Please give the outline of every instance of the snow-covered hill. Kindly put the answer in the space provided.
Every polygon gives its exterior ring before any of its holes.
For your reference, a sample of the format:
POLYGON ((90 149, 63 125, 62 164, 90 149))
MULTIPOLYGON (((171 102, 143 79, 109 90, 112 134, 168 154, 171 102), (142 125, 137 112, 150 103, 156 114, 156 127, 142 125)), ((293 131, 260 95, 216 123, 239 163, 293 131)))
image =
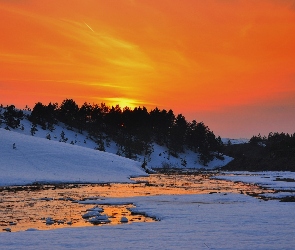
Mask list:
POLYGON ((146 175, 139 162, 135 161, 112 154, 91 149, 67 143, 62 143, 32 136, 24 135, 11 131, 0 128, 0 185, 25 184, 36 182, 128 182, 130 176, 146 175))
MULTIPOLYGON (((38 125, 34 135, 31 134, 32 123, 28 119, 24 118, 21 122, 19 127, 15 129, 9 128, 9 130, 4 122, 0 123, 0 168, 1 172, 0 181, 0 185, 19 184, 29 183, 34 181, 67 182, 117 182, 128 181, 129 175, 141 175, 146 174, 141 167, 146 160, 148 169, 165 167, 182 168, 205 168, 199 161, 197 154, 188 150, 184 153, 180 154, 178 158, 169 155, 166 147, 153 143, 153 150, 148 160, 139 154, 136 161, 117 156, 118 148, 114 141, 105 142, 105 152, 96 150, 97 145, 87 132, 78 133, 78 131, 68 129, 62 122, 55 125, 52 131, 43 129, 38 125), (15 143, 15 149, 12 148, 15 143)), ((224 160, 215 159, 206 166, 207 170, 226 165, 232 158, 225 156, 224 160)), ((24 111, 25 114, 29 114, 29 111, 24 111)), ((3 115, 4 109, 0 108, 3 115)))
MULTIPOLYGON (((150 159, 146 159, 150 168, 155 168, 162 167, 163 164, 167 165, 167 164, 173 167, 179 167, 184 168, 183 163, 184 159, 187 162, 186 167, 189 168, 205 168, 199 161, 198 155, 192 151, 188 150, 182 154, 177 158, 167 155, 168 149, 164 146, 153 143, 153 152, 150 159)), ((79 133, 75 129, 71 130, 64 124, 59 122, 58 124, 54 125, 54 130, 52 131, 42 129, 41 126, 37 125, 37 130, 33 136, 47 139, 45 138, 55 141, 62 141, 62 137, 61 134, 63 133, 66 140, 65 143, 77 145, 88 148, 93 149, 97 148, 97 145, 93 139, 89 136, 87 132, 79 133)), ((24 118, 21 122, 21 124, 19 128, 12 130, 14 131, 23 134, 31 136, 31 132, 32 124, 28 119, 24 118)), ((223 166, 229 162, 232 158, 225 157, 224 161, 219 160, 215 159, 205 167, 210 169, 218 167, 223 166)), ((112 141, 108 143, 105 142, 105 151, 111 153, 117 154, 119 150, 115 142, 112 141)), ((143 163, 145 157, 138 155, 136 160, 143 163)), ((24 114, 28 115, 32 112, 24 110, 24 114)), ((3 113, 5 109, 0 107, 0 113, 4 114, 3 113)), ((6 124, 2 123, 0 127, 4 128, 6 124)), ((233 139, 230 140, 234 141, 233 139)))

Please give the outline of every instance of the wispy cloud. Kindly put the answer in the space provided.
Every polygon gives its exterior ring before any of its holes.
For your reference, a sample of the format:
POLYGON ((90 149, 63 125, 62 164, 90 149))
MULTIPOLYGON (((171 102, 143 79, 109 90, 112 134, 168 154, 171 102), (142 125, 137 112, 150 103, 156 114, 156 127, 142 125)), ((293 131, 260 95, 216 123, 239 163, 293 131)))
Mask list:
MULTIPOLYGON (((294 88, 295 26, 294 0, 267 0, 255 1, 184 1, 152 0, 148 1, 116 0, 115 7, 107 1, 68 1, 64 0, 40 1, 35 0, 19 1, 10 1, 0 0, 0 31, 1 35, 0 46, 0 82, 7 81, 5 99, 10 88, 13 97, 18 81, 24 83, 25 87, 18 84, 22 92, 33 93, 36 88, 45 95, 68 95, 93 98, 123 98, 141 103, 151 103, 161 107, 177 109, 181 112, 194 110, 217 111, 234 106, 258 105, 260 101, 267 104, 281 93, 293 93, 294 88)), ((282 104, 285 97, 279 99, 282 104)), ((0 97, 4 98, 2 91, 0 97)))

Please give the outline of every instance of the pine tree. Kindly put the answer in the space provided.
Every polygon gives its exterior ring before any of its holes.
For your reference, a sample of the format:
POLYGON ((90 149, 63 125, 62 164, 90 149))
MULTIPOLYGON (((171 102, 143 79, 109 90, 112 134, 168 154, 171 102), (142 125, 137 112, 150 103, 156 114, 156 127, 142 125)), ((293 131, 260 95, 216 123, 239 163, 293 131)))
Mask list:
POLYGON ((30 131, 32 136, 34 136, 36 132, 37 130, 38 132, 37 125, 34 123, 32 123, 32 126, 30 131))
POLYGON ((105 151, 105 147, 103 138, 102 134, 100 134, 98 139, 96 143, 97 143, 97 145, 96 149, 100 151, 105 151))
POLYGON ((46 139, 51 140, 51 135, 49 133, 46 135, 46 139))
POLYGON ((78 127, 78 110, 79 110, 78 106, 74 100, 70 99, 67 99, 63 101, 60 107, 58 112, 59 114, 59 120, 69 126, 69 129, 76 128, 78 127))
POLYGON ((69 139, 65 137, 65 134, 63 130, 60 135, 61 139, 59 141, 61 142, 65 142, 65 144, 68 140, 69 139))
POLYGON ((14 105, 11 105, 7 107, 5 112, 3 114, 4 119, 6 123, 6 125, 14 129, 19 127, 20 125, 20 120, 23 119, 23 113, 20 109, 20 111, 16 110, 14 105))

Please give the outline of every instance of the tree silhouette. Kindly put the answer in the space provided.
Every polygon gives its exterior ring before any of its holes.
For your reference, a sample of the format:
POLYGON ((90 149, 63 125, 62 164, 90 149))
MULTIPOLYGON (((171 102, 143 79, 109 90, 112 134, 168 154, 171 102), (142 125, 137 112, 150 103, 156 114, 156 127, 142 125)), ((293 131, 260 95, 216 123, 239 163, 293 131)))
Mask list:
POLYGON ((3 117, 6 124, 8 126, 14 129, 19 127, 20 125, 20 120, 23 119, 23 112, 20 110, 16 110, 14 105, 9 105, 11 106, 7 106, 5 112, 3 113, 3 117))
POLYGON ((69 126, 70 129, 74 128, 75 126, 77 129, 78 125, 78 110, 79 110, 78 106, 74 100, 72 99, 67 99, 63 101, 59 108, 58 112, 59 116, 58 116, 60 121, 65 123, 65 124, 69 126))
POLYGON ((56 115, 56 110, 58 105, 56 104, 49 103, 49 105, 48 106, 44 105, 40 102, 36 103, 32 111, 30 117, 29 115, 29 119, 32 123, 39 124, 42 128, 43 130, 48 129, 52 132, 54 128, 54 124, 58 123, 57 122, 56 115))
MULTIPOLYGON (((54 129, 54 124, 58 121, 62 122, 67 125, 69 129, 76 129, 81 133, 86 130, 89 135, 97 144, 96 150, 105 150, 105 146, 112 140, 118 145, 118 154, 123 155, 126 157, 136 159, 138 155, 144 156, 145 160, 150 159, 150 156, 153 151, 153 141, 162 146, 166 146, 170 155, 177 157, 181 153, 188 148, 200 155, 200 159, 203 164, 206 164, 213 159, 217 151, 217 156, 221 156, 223 145, 220 137, 216 138, 213 132, 202 122, 198 123, 194 120, 188 123, 182 113, 175 116, 171 108, 169 111, 156 108, 149 112, 145 107, 135 107, 133 110, 127 106, 123 109, 118 105, 110 107, 103 103, 99 105, 95 104, 92 105, 86 102, 80 107, 76 103, 73 99, 65 99, 60 106, 51 103, 47 106, 37 102, 31 114, 30 119, 34 125, 31 131, 33 136, 37 123, 44 128, 49 128, 54 129)), ((61 135, 61 141, 67 141, 63 132, 61 135)), ((181 163, 186 164, 185 159, 181 163)))
POLYGON ((169 138, 168 148, 170 154, 176 157, 178 157, 178 153, 184 152, 185 140, 187 129, 187 122, 185 118, 182 114, 179 114, 176 118, 174 123, 170 129, 169 138))

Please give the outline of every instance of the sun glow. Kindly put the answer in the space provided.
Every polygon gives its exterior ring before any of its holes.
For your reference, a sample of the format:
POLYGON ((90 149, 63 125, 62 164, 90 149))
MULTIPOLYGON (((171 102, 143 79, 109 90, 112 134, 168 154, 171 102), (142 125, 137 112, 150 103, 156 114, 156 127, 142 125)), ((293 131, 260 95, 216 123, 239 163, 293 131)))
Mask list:
POLYGON ((0 101, 5 105, 12 103, 19 107, 32 106, 37 102, 59 102, 70 97, 80 104, 97 101, 125 107, 147 106, 171 109, 177 113, 181 113, 189 119, 203 120, 218 133, 251 130, 258 130, 257 124, 262 124, 267 117, 267 126, 273 125, 289 133, 294 132, 295 120, 293 113, 295 106, 294 100, 295 94, 293 61, 295 57, 295 13, 293 0, 279 1, 272 0, 250 1, 186 1, 150 0, 134 1, 118 0, 111 4, 110 1, 99 0, 71 1, 70 7, 67 0, 40 1, 36 0, 18 1, 1 1, 0 10, 1 21, 0 26, 0 101), (233 120, 241 120, 246 114, 239 110, 250 110, 244 123, 230 129, 215 118, 231 115, 232 121, 225 120, 233 125, 233 120), (264 118, 260 115, 254 114, 258 110, 264 113, 264 118))
POLYGON ((123 110, 126 106, 127 107, 131 109, 134 109, 136 107, 141 106, 139 102, 135 100, 127 98, 105 98, 106 104, 111 107, 114 106, 119 105, 123 110))

